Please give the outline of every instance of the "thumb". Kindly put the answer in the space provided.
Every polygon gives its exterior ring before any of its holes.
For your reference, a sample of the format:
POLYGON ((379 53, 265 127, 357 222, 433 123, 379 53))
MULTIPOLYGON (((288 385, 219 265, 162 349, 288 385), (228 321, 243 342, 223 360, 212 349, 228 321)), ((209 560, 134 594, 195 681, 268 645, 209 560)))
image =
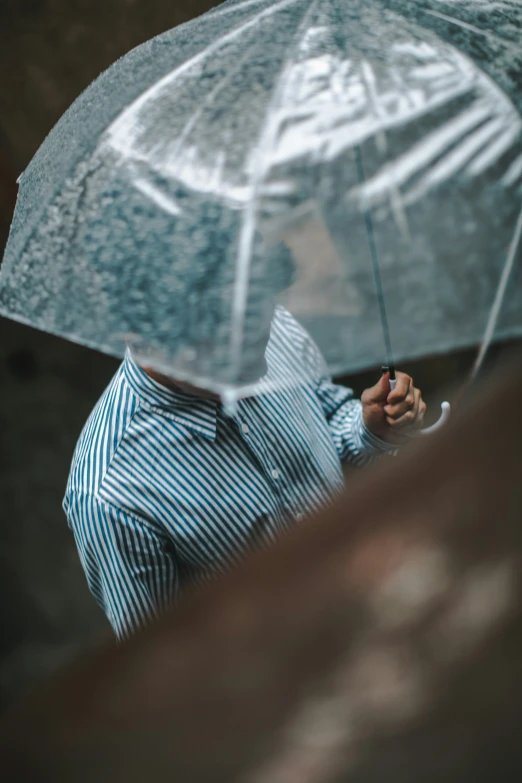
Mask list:
POLYGON ((364 391, 364 404, 372 404, 386 402, 390 392, 390 372, 385 372, 381 377, 376 385, 364 391))

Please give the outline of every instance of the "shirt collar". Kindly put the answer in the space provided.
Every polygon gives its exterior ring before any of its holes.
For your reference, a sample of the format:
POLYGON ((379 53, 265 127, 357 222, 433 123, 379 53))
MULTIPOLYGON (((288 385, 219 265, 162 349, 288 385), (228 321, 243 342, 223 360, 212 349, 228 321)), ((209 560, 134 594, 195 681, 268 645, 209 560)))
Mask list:
POLYGON ((132 358, 130 351, 127 351, 123 364, 123 372, 128 383, 140 400, 151 407, 160 410, 165 415, 193 431, 213 441, 216 436, 218 401, 189 394, 182 391, 175 391, 167 388, 150 378, 140 366, 132 358))

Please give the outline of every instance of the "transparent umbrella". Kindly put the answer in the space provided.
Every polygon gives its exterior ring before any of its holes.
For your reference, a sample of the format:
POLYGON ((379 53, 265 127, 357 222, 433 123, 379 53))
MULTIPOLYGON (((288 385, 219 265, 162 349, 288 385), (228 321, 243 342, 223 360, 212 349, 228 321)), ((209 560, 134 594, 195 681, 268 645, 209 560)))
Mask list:
POLYGON ((522 52, 519 39, 522 6, 516 2, 372 0, 230 0, 218 8, 135 49, 109 69, 81 95, 50 134, 20 180, 19 198, 0 278, 0 313, 120 357, 128 346, 153 368, 224 394, 252 394, 267 377, 264 355, 275 306, 286 307, 312 334, 334 375, 424 356, 522 334, 522 276, 516 262, 521 229, 522 135, 522 52))

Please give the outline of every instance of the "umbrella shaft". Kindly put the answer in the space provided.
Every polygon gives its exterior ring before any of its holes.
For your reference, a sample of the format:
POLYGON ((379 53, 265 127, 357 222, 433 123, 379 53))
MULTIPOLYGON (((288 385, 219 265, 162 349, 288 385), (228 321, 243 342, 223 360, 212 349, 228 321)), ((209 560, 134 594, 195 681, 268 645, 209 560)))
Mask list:
MULTIPOLYGON (((386 308, 378 255, 375 240, 372 216, 370 209, 364 209, 364 216, 375 283, 380 316, 385 348, 387 363, 390 368, 394 368, 394 362, 386 308)), ((356 147, 355 154, 359 180, 362 185, 366 180, 360 147, 356 147)))

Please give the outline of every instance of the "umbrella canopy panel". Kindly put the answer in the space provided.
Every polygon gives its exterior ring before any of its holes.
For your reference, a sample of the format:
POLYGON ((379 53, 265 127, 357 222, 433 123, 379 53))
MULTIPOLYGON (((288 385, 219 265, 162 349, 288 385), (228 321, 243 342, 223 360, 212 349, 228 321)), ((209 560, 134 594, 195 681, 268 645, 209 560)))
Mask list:
POLYGON ((522 334, 522 276, 516 266, 520 228, 522 165, 522 67, 519 40, 522 6, 500 2, 408 2, 404 0, 246 0, 229 3, 134 50, 99 78, 73 105, 45 142, 20 182, 19 201, 1 274, 0 307, 3 314, 118 356, 128 344, 153 367, 218 391, 248 387, 265 372, 264 355, 275 305, 285 305, 307 329, 322 349, 332 373, 348 373, 380 363, 386 358, 380 282, 396 361, 478 344, 496 302, 496 338, 522 334), (495 297, 503 280, 505 296, 495 297))

